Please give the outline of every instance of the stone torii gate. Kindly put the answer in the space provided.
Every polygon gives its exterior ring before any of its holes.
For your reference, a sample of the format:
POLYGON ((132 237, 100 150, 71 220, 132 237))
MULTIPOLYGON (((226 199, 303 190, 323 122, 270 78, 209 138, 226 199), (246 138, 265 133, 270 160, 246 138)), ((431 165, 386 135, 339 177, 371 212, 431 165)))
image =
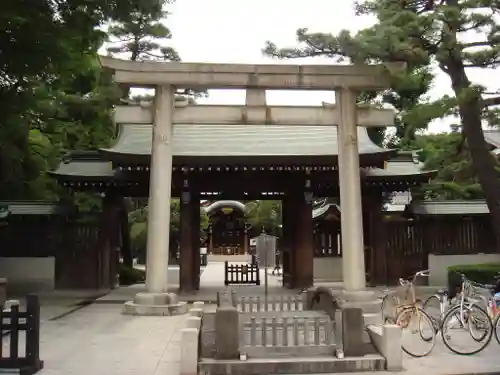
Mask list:
POLYGON ((229 126, 233 124, 310 125, 337 126, 340 197, 342 206, 342 223, 343 263, 344 275, 345 300, 357 301, 366 293, 360 174, 357 134, 357 126, 386 126, 394 123, 394 111, 356 106, 356 92, 363 90, 381 90, 389 87, 390 78, 388 72, 401 69, 401 64, 374 65, 263 65, 160 62, 136 62, 105 57, 101 57, 101 66, 114 70, 114 82, 139 87, 155 88, 155 104, 150 108, 143 106, 117 107, 114 120, 118 123, 153 124, 153 138, 151 154, 147 254, 146 293, 141 293, 128 306, 128 313, 165 315, 183 311, 175 309, 174 296, 167 293, 171 187, 172 179, 172 129, 174 124, 225 124, 229 126), (192 105, 174 103, 175 88, 187 88, 246 89, 246 106, 219 106, 192 105), (265 89, 273 90, 331 90, 335 92, 336 104, 320 107, 266 106, 265 89))

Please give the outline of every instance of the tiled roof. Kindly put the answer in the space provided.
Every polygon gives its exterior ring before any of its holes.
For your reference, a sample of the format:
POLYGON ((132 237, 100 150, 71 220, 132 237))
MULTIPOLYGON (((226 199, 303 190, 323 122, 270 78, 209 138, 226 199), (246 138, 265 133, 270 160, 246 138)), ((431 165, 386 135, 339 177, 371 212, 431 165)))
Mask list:
POLYGON ((69 211, 68 207, 63 207, 58 202, 38 201, 0 201, 0 215, 5 214, 5 218, 9 215, 47 215, 62 214, 69 211))
MULTIPOLYGON (((219 156, 322 156, 337 155, 338 151, 337 136, 337 130, 335 126, 292 126, 268 125, 174 125, 172 142, 173 156, 198 156, 202 157, 219 156)), ((130 155, 150 155, 152 140, 152 125, 122 124, 120 128, 119 135, 114 146, 103 151, 111 153, 130 155)), ((359 154, 377 154, 391 151, 380 147, 371 141, 365 127, 358 127, 359 154)))
POLYGON ((473 200, 469 201, 461 200, 455 200, 453 201, 420 201, 412 202, 409 207, 411 212, 416 215, 464 215, 485 214, 489 214, 489 210, 485 201, 483 200, 473 200))

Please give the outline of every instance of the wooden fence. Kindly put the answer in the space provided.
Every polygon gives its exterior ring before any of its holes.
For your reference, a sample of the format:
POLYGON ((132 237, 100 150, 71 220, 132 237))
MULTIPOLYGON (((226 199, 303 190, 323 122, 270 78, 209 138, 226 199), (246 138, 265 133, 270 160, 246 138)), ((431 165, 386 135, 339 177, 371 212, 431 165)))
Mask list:
MULTIPOLYGON (((390 284, 396 282, 400 276, 409 276, 420 270, 428 268, 428 254, 451 255, 466 255, 482 253, 496 253, 497 249, 495 237, 489 215, 479 215, 467 217, 456 215, 438 215, 434 216, 421 216, 412 220, 398 216, 394 217, 386 217, 379 223, 368 231, 374 234, 365 239, 365 263, 369 281, 378 284, 390 284)), ((337 236, 340 232, 339 222, 324 222, 315 228, 314 237, 314 257, 337 257, 342 256, 341 243, 337 236)))
POLYGON ((12 304, 10 310, 0 311, 0 336, 3 342, 6 338, 8 342, 7 346, 8 350, 4 350, 4 345, 0 345, 0 370, 14 371, 24 375, 32 375, 43 368, 43 361, 39 359, 40 339, 40 306, 38 296, 29 294, 26 298, 26 311, 20 312, 18 304, 12 304), (20 334, 21 332, 26 332, 23 340, 20 334))
POLYGON ((227 261, 225 261, 225 285, 260 285, 260 271, 258 263, 242 264, 231 264, 227 261))
POLYGON ((490 218, 478 216, 472 218, 453 216, 421 218, 417 220, 406 219, 402 220, 387 220, 383 222, 381 242, 370 250, 376 252, 369 256, 371 264, 370 272, 379 283, 395 283, 399 277, 412 275, 418 271, 428 268, 428 260, 429 254, 449 255, 471 255, 481 253, 497 253, 495 239, 490 222, 490 218))

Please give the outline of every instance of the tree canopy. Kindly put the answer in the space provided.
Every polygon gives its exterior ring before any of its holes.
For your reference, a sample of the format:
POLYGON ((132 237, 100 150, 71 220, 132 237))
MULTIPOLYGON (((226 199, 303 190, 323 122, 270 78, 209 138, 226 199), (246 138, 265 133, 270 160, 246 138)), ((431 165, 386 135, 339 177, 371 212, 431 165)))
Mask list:
MULTIPOLYGON (((417 72, 433 75, 431 68, 435 65, 450 78, 453 97, 444 97, 433 101, 420 96, 426 93, 425 84, 414 108, 408 108, 410 113, 403 112, 401 118, 405 127, 403 134, 411 134, 414 129, 425 128, 430 120, 449 114, 457 113, 461 121, 462 130, 472 161, 472 170, 478 179, 494 221, 494 227, 500 233, 500 183, 496 169, 496 160, 489 152, 482 129, 483 120, 498 123, 498 107, 500 95, 489 96, 485 88, 470 81, 468 68, 496 68, 500 61, 500 29, 498 15, 500 2, 496 0, 362 0, 357 5, 357 13, 374 15, 376 19, 375 24, 354 34, 345 30, 336 35, 329 33, 310 33, 306 28, 296 31, 300 47, 281 49, 269 41, 263 52, 281 58, 313 56, 327 56, 337 60, 349 59, 353 62, 378 62, 407 61, 407 71, 395 77, 391 93, 398 98, 401 91, 401 84, 416 76, 417 88, 422 81, 417 72)), ((414 85, 410 91, 419 94, 414 85)), ((383 101, 389 103, 388 97, 384 95, 383 101)))
POLYGON ((158 7, 158 1, 140 0, 22 0, 11 3, 0 12, 0 145, 0 199, 44 199, 60 193, 52 180, 46 178, 46 171, 54 167, 61 155, 69 149, 84 150, 107 145, 114 131, 110 115, 111 106, 120 97, 109 76, 101 71, 97 58, 97 53, 106 37, 102 29, 103 24, 110 19, 121 20, 138 11, 147 16, 158 7))

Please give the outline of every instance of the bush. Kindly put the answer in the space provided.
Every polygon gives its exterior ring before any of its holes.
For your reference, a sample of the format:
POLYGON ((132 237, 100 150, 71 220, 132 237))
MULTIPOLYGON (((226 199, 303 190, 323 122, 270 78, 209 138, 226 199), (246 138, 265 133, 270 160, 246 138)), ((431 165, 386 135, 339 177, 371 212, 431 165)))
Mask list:
POLYGON ((448 267, 448 288, 451 294, 452 292, 461 286, 461 278, 460 274, 464 274, 469 279, 478 283, 485 284, 495 284, 495 278, 500 272, 500 263, 488 263, 486 264, 481 264, 459 265, 448 267))
POLYGON ((145 280, 145 271, 134 268, 128 267, 122 264, 120 264, 118 272, 119 272, 119 285, 131 285, 139 283, 143 283, 145 280))

